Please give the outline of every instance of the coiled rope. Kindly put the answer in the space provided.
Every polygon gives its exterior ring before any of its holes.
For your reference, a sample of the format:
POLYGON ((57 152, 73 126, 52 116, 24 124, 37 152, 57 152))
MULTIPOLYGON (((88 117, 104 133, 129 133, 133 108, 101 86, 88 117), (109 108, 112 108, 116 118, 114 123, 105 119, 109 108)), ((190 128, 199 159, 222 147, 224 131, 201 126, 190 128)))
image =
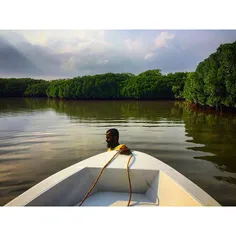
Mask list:
MULTIPOLYGON (((85 201, 96 185, 103 172, 107 166, 111 163, 118 154, 120 154, 120 151, 116 152, 113 156, 104 166, 100 172, 98 176, 90 189, 86 194, 82 200, 81 201, 79 205, 80 206, 82 205, 84 201, 85 201)), ((130 206, 130 203, 132 195, 132 187, 131 182, 129 169, 129 165, 130 161, 133 156, 133 153, 129 158, 128 162, 127 163, 127 169, 129 185, 129 199, 127 205, 128 206, 130 206)))

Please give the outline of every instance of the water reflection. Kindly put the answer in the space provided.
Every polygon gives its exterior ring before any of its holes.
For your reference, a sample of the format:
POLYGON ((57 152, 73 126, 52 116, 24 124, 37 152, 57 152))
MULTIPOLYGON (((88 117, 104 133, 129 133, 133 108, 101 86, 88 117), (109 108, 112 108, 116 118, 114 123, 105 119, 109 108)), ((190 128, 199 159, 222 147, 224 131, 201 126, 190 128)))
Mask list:
POLYGON ((236 205, 236 189, 235 184, 236 174, 236 155, 234 151, 236 146, 236 139, 234 135, 236 130, 236 120, 233 116, 223 117, 190 111, 183 102, 155 101, 67 101, 44 99, 33 99, 29 98, 21 99, 0 99, 0 204, 3 204, 46 177, 74 163, 106 150, 106 145, 104 135, 107 129, 114 127, 119 128, 121 141, 125 143, 134 150, 145 152, 156 157, 175 168, 193 181, 224 205, 236 205), (220 192, 224 189, 224 195, 220 192))
POLYGON ((189 142, 200 144, 204 144, 203 146, 197 147, 192 148, 192 150, 200 151, 214 154, 214 155, 195 157, 197 159, 202 159, 213 162, 219 170, 231 172, 236 173, 236 156, 234 151, 236 146, 236 135, 235 137, 236 129, 236 118, 232 116, 227 116, 223 117, 218 115, 201 113, 187 109, 187 107, 184 107, 182 117, 185 124, 185 128, 188 136, 192 138, 191 142, 189 139, 189 142))
POLYGON ((215 176, 213 177, 219 181, 227 182, 228 183, 234 185, 236 185, 236 178, 231 177, 219 176, 215 176))
MULTIPOLYGON (((211 154, 209 155, 197 155, 195 159, 201 159, 213 162, 220 171, 236 172, 236 158, 233 152, 236 142, 236 118, 230 116, 226 117, 222 117, 215 115, 208 115, 190 110, 185 106, 183 102, 171 102, 163 101, 159 102, 153 101, 74 101, 68 101, 45 99, 30 99, 32 98, 18 99, 13 98, 11 99, 0 99, 0 116, 8 116, 12 114, 14 116, 27 112, 32 114, 36 111, 47 111, 51 110, 56 111, 57 114, 66 115, 72 123, 80 123, 85 126, 93 125, 97 127, 104 128, 104 131, 114 125, 119 128, 149 128, 149 130, 161 127, 185 127, 186 142, 194 144, 186 147, 188 150, 198 151, 211 154)), ((23 121, 19 119, 18 123, 10 125, 16 126, 14 132, 18 129, 20 134, 24 128, 24 125, 28 125, 26 119, 23 121)), ((1 134, 2 141, 8 138, 16 138, 5 132, 5 136, 1 134)), ((164 130, 158 129, 159 133, 164 130)), ((175 132, 172 128, 171 132, 175 132)), ((57 134, 50 134, 53 136, 57 134)), ((10 148, 8 151, 11 152, 10 148)))
POLYGON ((49 100, 48 102, 51 108, 55 109, 56 112, 65 114, 71 119, 77 120, 78 122, 82 120, 82 121, 101 122, 105 121, 107 122, 116 120, 119 122, 125 122, 141 120, 150 121, 148 122, 161 120, 161 118, 167 118, 174 120, 181 120, 175 114, 171 114, 170 108, 174 105, 169 102, 149 102, 127 101, 65 101, 61 101, 49 100))

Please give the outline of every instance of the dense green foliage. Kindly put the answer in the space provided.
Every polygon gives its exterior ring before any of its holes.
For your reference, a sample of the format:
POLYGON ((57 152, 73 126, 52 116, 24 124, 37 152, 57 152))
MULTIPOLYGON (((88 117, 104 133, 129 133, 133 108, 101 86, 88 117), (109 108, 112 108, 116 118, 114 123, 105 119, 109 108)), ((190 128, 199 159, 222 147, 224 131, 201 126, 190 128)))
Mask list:
POLYGON ((0 77, 0 97, 16 97, 31 96, 36 97, 45 96, 46 94, 46 90, 49 84, 49 82, 48 81, 40 80, 36 80, 28 78, 24 78, 18 79, 14 78, 8 79, 1 79, 0 77))
POLYGON ((90 76, 76 77, 72 79, 63 79, 50 81, 27 79, 0 79, 0 83, 1 87, 0 92, 0 96, 4 97, 11 96, 23 96, 38 97, 47 96, 51 98, 72 99, 167 99, 182 98, 182 94, 184 83, 188 73, 179 73, 164 75, 161 74, 160 70, 149 70, 136 76, 130 73, 109 73, 90 76))
POLYGON ((181 73, 169 74, 167 76, 163 76, 160 71, 161 70, 149 70, 147 71, 142 73, 127 80, 126 81, 125 85, 122 91, 122 95, 127 98, 146 99, 170 99, 175 97, 174 90, 176 93, 176 98, 179 97, 179 91, 176 90, 176 85, 180 87, 181 87, 183 82, 183 78, 182 74, 186 74, 185 73, 181 73))
POLYGON ((229 107, 236 107, 236 40, 234 43, 221 45, 220 46, 215 53, 212 54, 206 59, 198 65, 196 71, 189 74, 184 87, 184 97, 193 103, 199 104, 203 106, 207 105, 213 107, 220 107, 224 106, 229 107))
POLYGON ((24 94, 25 96, 36 97, 34 96, 39 97, 44 97, 46 95, 46 91, 50 83, 48 82, 50 81, 45 81, 42 80, 38 81, 29 85, 25 91, 24 94))
POLYGON ((38 97, 46 96, 50 98, 71 99, 143 99, 185 99, 193 103, 204 106, 219 107, 236 107, 236 40, 234 43, 221 45, 216 52, 212 54, 206 59, 198 65, 195 72, 179 72, 162 75, 159 69, 146 71, 137 75, 129 73, 112 73, 100 74, 92 76, 88 75, 71 79, 63 79, 51 81, 37 80, 28 78, 24 79, 0 79, 0 97, 19 97, 23 96, 38 97))

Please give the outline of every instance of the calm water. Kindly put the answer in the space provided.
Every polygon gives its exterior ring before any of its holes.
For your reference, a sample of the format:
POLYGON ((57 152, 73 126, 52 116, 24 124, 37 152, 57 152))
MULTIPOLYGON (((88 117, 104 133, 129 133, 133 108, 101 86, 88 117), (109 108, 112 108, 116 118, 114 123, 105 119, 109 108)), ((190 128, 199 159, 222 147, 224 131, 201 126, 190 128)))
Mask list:
POLYGON ((144 152, 154 156, 173 167, 197 184, 223 205, 236 205, 236 118, 231 116, 223 117, 198 113, 188 110, 182 102, 150 101, 141 102, 133 101, 59 101, 43 99, 13 99, 0 99, 0 205, 4 205, 9 201, 40 181, 58 171, 93 155, 106 151, 105 132, 112 127, 118 128, 120 132, 120 142, 124 143, 132 149, 144 152))

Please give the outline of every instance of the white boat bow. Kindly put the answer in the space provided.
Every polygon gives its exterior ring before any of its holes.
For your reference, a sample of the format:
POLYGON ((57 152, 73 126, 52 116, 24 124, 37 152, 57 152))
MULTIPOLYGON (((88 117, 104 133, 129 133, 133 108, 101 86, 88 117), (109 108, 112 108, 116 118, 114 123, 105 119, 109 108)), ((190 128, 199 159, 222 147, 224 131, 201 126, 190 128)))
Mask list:
MULTIPOLYGON (((130 206, 220 206, 220 204, 198 186, 171 167, 159 160, 147 154, 137 151, 133 151, 133 156, 130 163, 129 168, 132 190, 130 206)), ((112 151, 99 154, 68 167, 49 177, 31 188, 4 206, 78 206, 95 181, 100 171, 117 151, 112 151)), ((130 192, 128 177, 126 166, 130 156, 119 154, 105 169, 93 190, 86 200, 83 202, 82 206, 127 206, 130 192)))

